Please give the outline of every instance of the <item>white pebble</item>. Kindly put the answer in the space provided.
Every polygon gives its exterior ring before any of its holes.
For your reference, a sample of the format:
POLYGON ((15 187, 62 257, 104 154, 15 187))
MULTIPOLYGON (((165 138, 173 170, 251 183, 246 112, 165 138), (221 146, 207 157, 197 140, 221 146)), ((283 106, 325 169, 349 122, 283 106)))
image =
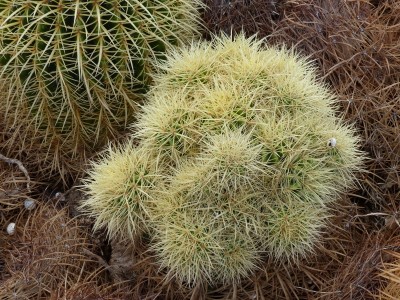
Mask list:
POLYGON ((7 232, 9 235, 13 235, 15 232, 15 228, 16 224, 14 223, 10 223, 7 227, 7 232))
POLYGON ((33 210, 36 206, 36 204, 35 200, 34 200, 30 198, 26 199, 25 198, 24 205, 25 209, 29 210, 33 210))
POLYGON ((66 200, 64 194, 60 192, 57 192, 55 195, 56 200, 57 200, 62 202, 66 200))
POLYGON ((330 147, 335 148, 337 143, 336 139, 334 138, 330 138, 327 143, 327 146, 330 147))

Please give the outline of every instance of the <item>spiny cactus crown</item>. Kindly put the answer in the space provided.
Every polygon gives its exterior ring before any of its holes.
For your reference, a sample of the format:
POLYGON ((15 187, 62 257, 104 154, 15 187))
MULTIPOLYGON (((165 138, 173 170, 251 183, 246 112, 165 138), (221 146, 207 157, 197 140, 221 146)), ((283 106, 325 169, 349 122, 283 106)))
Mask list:
MULTIPOLYGON (((169 275, 192 284, 200 281, 219 282, 234 282, 253 272, 265 253, 280 261, 294 262, 310 253, 318 240, 328 214, 327 204, 333 201, 354 182, 354 172, 360 169, 362 159, 352 127, 335 117, 333 104, 334 96, 318 81, 311 65, 292 51, 272 47, 262 48, 262 42, 240 36, 234 39, 224 36, 210 43, 202 42, 174 52, 160 67, 163 71, 155 80, 155 85, 149 93, 149 100, 134 127, 134 138, 141 141, 135 151, 147 154, 146 161, 155 161, 159 181, 143 203, 148 208, 147 223, 151 225, 154 239, 153 246, 162 266, 167 268, 169 275)), ((97 185, 107 174, 95 163, 87 188, 93 194, 97 185)), ((96 207, 93 201, 108 202, 95 197, 86 203, 92 214, 102 217, 105 213, 96 207)), ((120 196, 131 203, 141 199, 122 192, 120 196)), ((102 190, 111 190, 113 186, 103 183, 102 190)), ((126 185, 121 180, 117 185, 126 185)))

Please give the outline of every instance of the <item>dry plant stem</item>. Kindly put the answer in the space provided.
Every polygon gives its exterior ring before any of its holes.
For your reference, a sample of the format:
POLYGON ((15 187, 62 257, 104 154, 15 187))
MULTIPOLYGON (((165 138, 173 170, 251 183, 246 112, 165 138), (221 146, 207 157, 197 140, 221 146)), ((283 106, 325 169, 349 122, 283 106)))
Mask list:
POLYGON ((19 169, 23 172, 27 179, 27 189, 29 193, 30 191, 30 177, 28 172, 22 163, 22 162, 17 159, 8 158, 1 154, 0 155, 0 159, 6 162, 6 163, 15 164, 17 165, 19 169))
POLYGON ((86 249, 83 249, 83 252, 87 255, 93 258, 101 264, 105 269, 109 269, 110 267, 108 263, 100 256, 86 249))
POLYGON ((111 278, 113 282, 121 282, 125 280, 127 278, 125 278, 118 273, 116 268, 113 264, 112 262, 108 263, 107 262, 104 258, 92 252, 87 249, 83 249, 83 253, 90 257, 95 261, 97 261, 104 269, 110 273, 111 278))

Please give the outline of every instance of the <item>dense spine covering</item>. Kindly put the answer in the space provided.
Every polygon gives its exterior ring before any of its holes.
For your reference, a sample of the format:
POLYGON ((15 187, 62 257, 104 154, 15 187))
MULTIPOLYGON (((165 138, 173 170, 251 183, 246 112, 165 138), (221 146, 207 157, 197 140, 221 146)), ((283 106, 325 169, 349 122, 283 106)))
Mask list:
MULTIPOLYGON (((149 194, 153 200, 145 209, 153 238, 153 250, 157 253, 161 266, 167 269, 169 275, 190 284, 207 281, 213 284, 237 281, 253 272, 264 255, 271 255, 276 261, 295 263, 312 252, 330 214, 327 204, 336 200, 339 195, 355 183, 354 173, 360 169, 364 155, 358 150, 358 140, 352 127, 335 116, 334 97, 324 85, 318 81, 311 64, 290 50, 262 47, 263 42, 240 35, 234 39, 224 36, 211 42, 198 43, 172 53, 160 67, 164 71, 156 77, 154 86, 149 93, 149 100, 134 127, 134 138, 140 141, 136 151, 147 154, 144 161, 154 160, 159 181, 149 194)), ((98 202, 107 202, 110 198, 97 198, 97 186, 91 183, 103 181, 103 190, 109 187, 102 169, 105 164, 112 170, 113 160, 95 162, 86 188, 98 202)), ((94 214, 94 199, 83 205, 94 214)), ((132 198, 127 192, 124 197, 130 201, 140 201, 139 197, 132 198)), ((113 221, 104 226, 112 231, 113 221)), ((114 201, 113 205, 119 206, 120 202, 114 201)))
POLYGON ((198 1, 160 1, 124 0, 94 1, 32 0, 27 1, 1 1, 0 6, 0 68, 1 88, 6 92, 2 104, 6 112, 9 127, 25 121, 28 133, 41 136, 47 146, 59 143, 65 152, 75 154, 91 149, 106 142, 107 138, 123 130, 128 122, 132 122, 136 108, 151 81, 155 60, 164 58, 165 52, 173 46, 185 43, 196 35, 198 1))
POLYGON ((154 200, 151 195, 156 186, 161 176, 157 175, 156 163, 148 157, 146 153, 141 149, 136 149, 132 143, 127 143, 122 149, 110 147, 96 168, 85 183, 90 188, 89 193, 89 199, 83 204, 82 208, 89 207, 92 215, 96 218, 94 229, 107 228, 109 237, 121 239, 131 239, 132 241, 144 231, 146 230, 148 217, 147 211, 151 204, 154 200))

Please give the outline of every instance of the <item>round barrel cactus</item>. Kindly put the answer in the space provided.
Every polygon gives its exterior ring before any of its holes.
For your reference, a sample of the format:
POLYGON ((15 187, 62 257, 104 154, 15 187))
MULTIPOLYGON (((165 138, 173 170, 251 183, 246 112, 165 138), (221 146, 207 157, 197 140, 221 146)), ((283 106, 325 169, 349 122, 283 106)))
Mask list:
MULTIPOLYGON (((6 115, 8 127, 13 127, 24 122, 25 137, 17 137, 22 141, 32 136, 39 136, 54 157, 54 164, 58 165, 59 155, 51 152, 58 148, 61 155, 71 156, 78 155, 105 143, 108 137, 113 136, 124 129, 127 123, 132 122, 137 105, 151 82, 155 60, 164 58, 165 52, 173 46, 183 44, 196 35, 198 0, 179 1, 175 0, 161 1, 128 0, 72 1, 53 0, 11 1, 5 0, 0 2, 0 77, 3 94, 1 102, 6 115)), ((21 135, 20 127, 16 134, 21 135)))
MULTIPOLYGON (((157 172, 149 170, 158 180, 153 189, 147 192, 151 201, 143 201, 142 196, 126 192, 123 197, 127 201, 144 203, 143 207, 135 207, 135 216, 141 210, 147 217, 148 231, 153 237, 152 247, 158 257, 161 267, 168 270, 168 275, 191 285, 201 282, 218 283, 236 282, 255 271, 265 256, 270 256, 278 262, 294 263, 313 252, 331 212, 328 205, 355 184, 355 173, 362 169, 363 154, 358 148, 359 141, 352 126, 344 123, 337 115, 334 105, 335 97, 317 78, 311 63, 289 50, 262 46, 263 42, 240 35, 234 39, 226 36, 174 51, 160 67, 164 71, 156 76, 154 85, 148 94, 149 99, 133 128, 135 132, 133 136, 139 143, 134 152, 146 155, 142 162, 154 161, 157 172)), ((113 160, 107 160, 95 163, 86 187, 97 202, 111 203, 109 194, 102 199, 92 194, 96 191, 96 183, 104 176, 103 165, 112 168, 113 160)), ((84 206, 95 216, 94 204, 84 206)), ((138 188, 132 179, 123 183, 138 188)), ((113 201, 113 206, 120 207, 125 202, 113 201)))

